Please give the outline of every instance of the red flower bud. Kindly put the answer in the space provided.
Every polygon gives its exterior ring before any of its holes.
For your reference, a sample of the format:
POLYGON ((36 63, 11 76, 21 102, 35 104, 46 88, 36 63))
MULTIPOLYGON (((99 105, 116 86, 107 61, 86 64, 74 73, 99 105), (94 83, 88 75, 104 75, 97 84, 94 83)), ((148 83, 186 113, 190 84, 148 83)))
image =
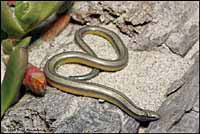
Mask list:
POLYGON ((17 1, 11 1, 13 0, 9 1, 6 2, 8 6, 15 6, 16 2, 17 1))
POLYGON ((35 94, 41 96, 43 96, 45 94, 46 88, 47 83, 46 80, 44 73, 38 68, 32 65, 33 64, 28 64, 28 66, 27 66, 23 82, 23 84, 35 94))

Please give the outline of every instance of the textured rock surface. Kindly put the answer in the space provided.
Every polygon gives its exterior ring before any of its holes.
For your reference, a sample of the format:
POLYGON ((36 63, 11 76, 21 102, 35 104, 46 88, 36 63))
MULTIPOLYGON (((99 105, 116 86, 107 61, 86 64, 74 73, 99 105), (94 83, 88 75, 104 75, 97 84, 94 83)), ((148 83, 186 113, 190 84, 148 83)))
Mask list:
POLYGON ((35 97, 30 94, 26 94, 14 107, 10 108, 9 112, 5 115, 4 120, 0 123, 2 124, 1 128, 3 132, 52 132, 61 133, 68 132, 66 133, 95 132, 107 132, 105 133, 114 132, 137 132, 138 126, 139 128, 139 123, 125 114, 123 114, 118 108, 108 103, 99 104, 98 100, 87 98, 74 96, 57 90, 53 88, 48 87, 47 92, 44 97, 35 97))
MULTIPOLYGON (((198 2, 133 2, 129 1, 125 2, 111 2, 107 1, 103 2, 94 1, 90 2, 75 2, 74 11, 81 13, 82 16, 74 16, 74 21, 54 40, 49 43, 44 43, 40 46, 38 41, 29 48, 29 62, 41 68, 42 69, 48 58, 57 53, 65 51, 81 51, 73 41, 74 37, 74 32, 81 27, 79 24, 83 25, 87 24, 98 25, 105 27, 117 33, 122 39, 129 51, 129 62, 127 67, 121 71, 114 73, 108 73, 104 72, 90 81, 106 85, 114 88, 124 93, 140 107, 150 109, 156 111, 161 106, 166 105, 166 102, 172 104, 171 109, 164 108, 163 110, 168 110, 170 115, 162 114, 162 109, 159 110, 163 116, 160 121, 151 124, 148 128, 148 132, 156 132, 160 131, 169 132, 184 132, 199 131, 196 122, 199 117, 199 104, 198 102, 199 96, 195 96, 199 88, 197 75, 188 72, 184 74, 195 61, 191 58, 199 49, 199 33, 198 2), (159 129, 153 125, 164 122, 169 116, 174 121, 169 121, 166 126, 161 124, 159 129), (184 86, 184 92, 187 88, 187 84, 189 89, 194 87, 194 92, 187 91, 187 95, 182 92, 184 86), (180 108, 176 105, 180 103, 184 100, 184 106, 180 108), (176 113, 173 117, 171 112, 176 113), (172 111, 177 107, 177 111, 172 111), (165 95, 167 93, 167 101, 165 95), (178 98, 175 96, 183 96, 178 98), (175 122, 180 119, 178 123, 175 122)), ((53 88, 48 87, 46 95, 42 98, 35 97, 31 94, 27 93, 16 105, 10 108, 1 122, 2 132, 97 132, 138 132, 140 124, 116 107, 106 102, 100 103, 95 99, 77 96, 61 92, 53 88)), ((100 57, 112 59, 116 57, 114 51, 106 41, 100 38, 87 35, 85 39, 100 57)), ((65 65, 59 68, 58 73, 65 75, 83 74, 90 70, 85 67, 74 65, 65 65)), ((1 59, 1 82, 5 71, 5 66, 1 59)))
POLYGON ((77 12, 84 13, 82 21, 85 21, 85 23, 95 24, 102 23, 106 24, 111 23, 115 24, 123 33, 127 34, 132 37, 131 41, 134 49, 139 50, 148 50, 161 45, 164 41, 170 49, 175 53, 184 56, 193 45, 198 41, 199 37, 199 2, 184 2, 180 1, 174 2, 165 1, 155 2, 150 1, 146 2, 130 2, 132 1, 125 2, 119 1, 113 2, 109 1, 105 2, 99 2, 95 1, 82 4, 81 1, 77 7, 77 12))
POLYGON ((150 123, 150 125, 147 131, 146 132, 154 133, 156 132, 160 132, 164 133, 169 132, 184 133, 182 132, 189 133, 198 133, 199 131, 199 79, 199 56, 197 53, 195 63, 188 71, 183 77, 183 78, 179 80, 181 82, 174 82, 171 87, 170 87, 168 92, 168 96, 166 100, 159 109, 158 111, 160 114, 162 118, 158 121, 150 123))

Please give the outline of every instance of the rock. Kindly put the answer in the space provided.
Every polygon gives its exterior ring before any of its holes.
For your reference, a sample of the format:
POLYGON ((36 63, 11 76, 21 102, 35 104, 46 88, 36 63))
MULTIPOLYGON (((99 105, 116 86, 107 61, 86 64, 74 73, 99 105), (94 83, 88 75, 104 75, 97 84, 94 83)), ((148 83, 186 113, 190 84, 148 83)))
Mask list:
POLYGON ((181 31, 177 31, 173 33, 172 32, 168 41, 167 40, 168 46, 169 47, 170 47, 173 52, 182 56, 185 56, 190 49, 199 39, 199 25, 193 24, 193 25, 188 28, 190 29, 186 29, 186 28, 182 30, 178 29, 181 31), (172 38, 174 39, 171 39, 172 38))
POLYGON ((197 2, 172 2, 166 1, 168 2, 158 2, 152 3, 150 4, 151 10, 149 13, 152 18, 153 19, 148 22, 150 23, 141 23, 145 25, 140 26, 143 27, 135 35, 134 41, 135 39, 135 44, 134 42, 135 48, 133 49, 140 50, 148 50, 159 46, 163 43, 165 42, 172 52, 181 56, 185 56, 190 49, 199 39, 199 13, 198 11, 199 7, 199 3, 197 2))
POLYGON ((197 113, 193 111, 192 111, 188 113, 185 113, 183 117, 181 118, 179 122, 174 125, 169 131, 169 133, 198 133, 199 131, 199 113, 197 113))
POLYGON ((173 84, 177 85, 177 83, 181 83, 181 86, 176 86, 172 85, 170 88, 179 88, 174 90, 174 92, 169 95, 166 100, 159 109, 158 111, 161 115, 161 119, 157 121, 150 123, 150 125, 146 131, 151 133, 160 132, 164 133, 169 132, 173 132, 180 133, 184 132, 191 133, 195 133, 199 132, 199 111, 194 109, 199 109, 199 57, 197 54, 195 63, 182 78, 181 81, 185 81, 184 82, 176 82, 173 84))
MULTIPOLYGON (((197 122, 199 110, 199 89, 197 71, 196 65, 185 74, 184 78, 180 79, 194 60, 184 57, 191 48, 199 39, 197 39, 199 24, 197 8, 199 6, 197 2, 136 2, 129 1, 125 2, 119 1, 114 2, 108 1, 89 1, 85 2, 75 2, 73 11, 81 15, 74 16, 72 23, 67 26, 51 43, 35 43, 30 46, 29 51, 29 62, 42 69, 48 58, 58 53, 65 51, 81 51, 73 41, 75 31, 84 25, 97 25, 105 27, 117 33, 124 42, 129 51, 129 63, 127 67, 121 71, 113 73, 104 72, 90 81, 98 83, 112 87, 124 93, 140 107, 155 110, 160 106, 165 99, 165 91, 167 99, 160 108, 159 112, 163 117, 158 121, 152 122, 148 128, 148 132, 184 132, 198 132, 197 122), (169 90, 168 88, 173 81, 176 81, 169 90), (194 89, 192 91, 187 89, 194 89)), ((87 97, 81 97, 58 91, 57 89, 48 87, 46 95, 42 98, 36 97, 28 93, 15 105, 8 110, 1 122, 1 132, 50 132, 70 132, 96 132, 137 133, 140 127, 140 124, 113 105, 106 102, 101 103, 94 99, 87 97)), ((95 39, 89 36, 84 39, 86 40, 100 57, 105 58, 115 58, 114 52, 107 42, 95 37, 95 39)), ((58 69, 61 75, 74 75, 83 74, 90 70, 85 67, 67 65, 58 69)), ((1 71, 5 73, 5 66, 1 61, 1 71)), ((192 49, 199 51, 198 47, 192 49)))
POLYGON ((37 98, 30 94, 26 94, 16 105, 9 109, 4 118, 1 122, 1 128, 2 132, 21 132, 26 133, 31 132, 35 132, 39 133, 44 132, 66 133, 95 132, 104 132, 108 133, 113 132, 119 133, 120 132, 137 132, 139 127, 139 123, 132 118, 121 112, 114 106, 106 102, 102 104, 97 101, 99 100, 88 98, 75 96, 70 94, 64 93, 64 94, 60 91, 53 88, 48 87, 47 92, 44 97, 37 97, 37 98))
POLYGON ((74 4, 81 5, 82 9, 78 6, 75 6, 75 11, 79 13, 83 16, 80 22, 85 21, 85 23, 94 25, 99 24, 106 24, 113 23, 119 28, 122 33, 129 35, 132 39, 131 43, 132 43, 134 50, 148 50, 161 45, 165 42, 172 52, 181 56, 185 56, 190 49, 199 39, 199 11, 198 13, 199 6, 199 2, 172 2, 168 1, 162 2, 135 2, 129 1, 125 2, 117 1, 114 3, 110 1, 103 2, 99 1, 93 2, 82 2, 78 2, 74 4))
POLYGON ((197 94, 196 101, 194 105, 193 104, 193 109, 192 110, 196 112, 199 112, 199 94, 197 94))
POLYGON ((180 80, 173 81, 175 82, 170 86, 172 87, 168 88, 168 90, 166 94, 166 96, 168 96, 172 94, 178 90, 184 85, 185 81, 184 81, 180 79, 180 80))
POLYGON ((103 2, 101 1, 96 1, 94 2, 79 2, 75 3, 74 8, 74 10, 78 13, 82 15, 82 20, 75 20, 83 23, 84 20, 86 22, 84 23, 95 24, 100 24, 98 23, 105 24, 112 23, 116 24, 122 32, 127 33, 129 33, 130 36, 133 35, 141 30, 141 28, 144 29, 144 27, 140 27, 152 21, 152 15, 151 17, 152 8, 152 4, 155 2, 135 2, 129 1, 125 2, 119 1, 114 2, 108 1, 103 2), (127 31, 125 31, 125 26, 127 29, 127 31))

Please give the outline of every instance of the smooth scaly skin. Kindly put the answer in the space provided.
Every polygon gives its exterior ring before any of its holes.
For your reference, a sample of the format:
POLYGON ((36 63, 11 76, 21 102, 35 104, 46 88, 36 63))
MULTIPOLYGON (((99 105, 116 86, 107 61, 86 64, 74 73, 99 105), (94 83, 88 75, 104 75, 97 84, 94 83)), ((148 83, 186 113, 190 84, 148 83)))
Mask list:
POLYGON ((9 60, 7 65, 6 66, 6 70, 5 74, 1 87, 1 118, 2 118, 7 109, 11 106, 16 99, 16 98, 19 93, 20 88, 23 80, 24 79, 24 75, 28 61, 28 52, 26 47, 29 43, 30 42, 30 38, 26 38, 20 42, 16 48, 11 52, 9 60))
MULTIPOLYGON (((44 69, 44 72, 47 78, 47 81, 53 86, 65 92, 68 92, 73 94, 87 96, 102 99, 114 104, 120 108, 128 114, 134 118, 140 121, 151 121, 159 119, 159 115, 152 111, 142 109, 138 107, 127 97, 122 93, 112 88, 104 86, 99 84, 86 82, 71 78, 62 76, 56 73, 57 68, 62 65, 68 63, 74 63, 87 65, 87 66, 105 71, 117 71, 123 69, 126 65, 128 61, 128 51, 121 40, 116 34, 111 31, 101 27, 92 26, 88 26, 83 28, 76 32, 75 39, 76 43, 87 53, 77 52, 64 52, 54 56, 50 59, 47 62, 44 69), (100 36, 104 38, 110 42, 115 49, 116 53, 118 54, 118 58, 115 60, 107 60, 97 57, 91 48, 84 42, 82 38, 86 34, 92 34, 100 36)), ((82 80, 89 79, 86 74, 82 80)))

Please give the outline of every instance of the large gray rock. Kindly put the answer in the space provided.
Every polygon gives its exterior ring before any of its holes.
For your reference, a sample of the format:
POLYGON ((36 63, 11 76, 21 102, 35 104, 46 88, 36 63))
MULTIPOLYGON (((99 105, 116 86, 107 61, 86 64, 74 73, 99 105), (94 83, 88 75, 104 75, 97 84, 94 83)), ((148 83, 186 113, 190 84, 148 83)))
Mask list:
POLYGON ((132 118, 125 114, 124 114, 114 106, 106 102, 102 104, 97 101, 99 100, 89 98, 81 97, 76 96, 65 93, 63 93, 57 89, 48 87, 47 92, 44 97, 35 97, 28 93, 19 101, 16 105, 9 109, 4 118, 1 122, 1 132, 22 132, 26 133, 31 132, 47 132, 66 133, 70 133, 99 132, 103 132, 107 133, 116 132, 116 133, 123 132, 137 132, 139 127, 139 123, 132 118))
POLYGON ((190 49, 199 39, 199 2, 181 1, 173 2, 169 1, 143 2, 136 2, 129 1, 125 2, 119 1, 114 2, 108 1, 104 2, 94 1, 96 2, 78 3, 75 11, 81 13, 83 18, 75 19, 83 24, 87 23, 92 24, 97 24, 102 23, 106 24, 111 23, 115 24, 120 30, 122 32, 133 38, 130 43, 134 46, 132 48, 136 50, 148 50, 159 46, 165 42, 172 52, 182 56, 185 56, 190 49))
POLYGON ((161 119, 157 121, 151 123, 146 132, 154 133, 157 132, 161 132, 165 133, 167 132, 172 133, 170 132, 183 133, 183 132, 190 133, 198 133, 199 131, 199 79, 199 54, 197 54, 195 63, 188 71, 183 77, 183 78, 179 80, 181 82, 174 82, 172 86, 169 89, 167 95, 168 96, 166 100, 159 109, 158 113, 159 112, 161 116, 161 119))

